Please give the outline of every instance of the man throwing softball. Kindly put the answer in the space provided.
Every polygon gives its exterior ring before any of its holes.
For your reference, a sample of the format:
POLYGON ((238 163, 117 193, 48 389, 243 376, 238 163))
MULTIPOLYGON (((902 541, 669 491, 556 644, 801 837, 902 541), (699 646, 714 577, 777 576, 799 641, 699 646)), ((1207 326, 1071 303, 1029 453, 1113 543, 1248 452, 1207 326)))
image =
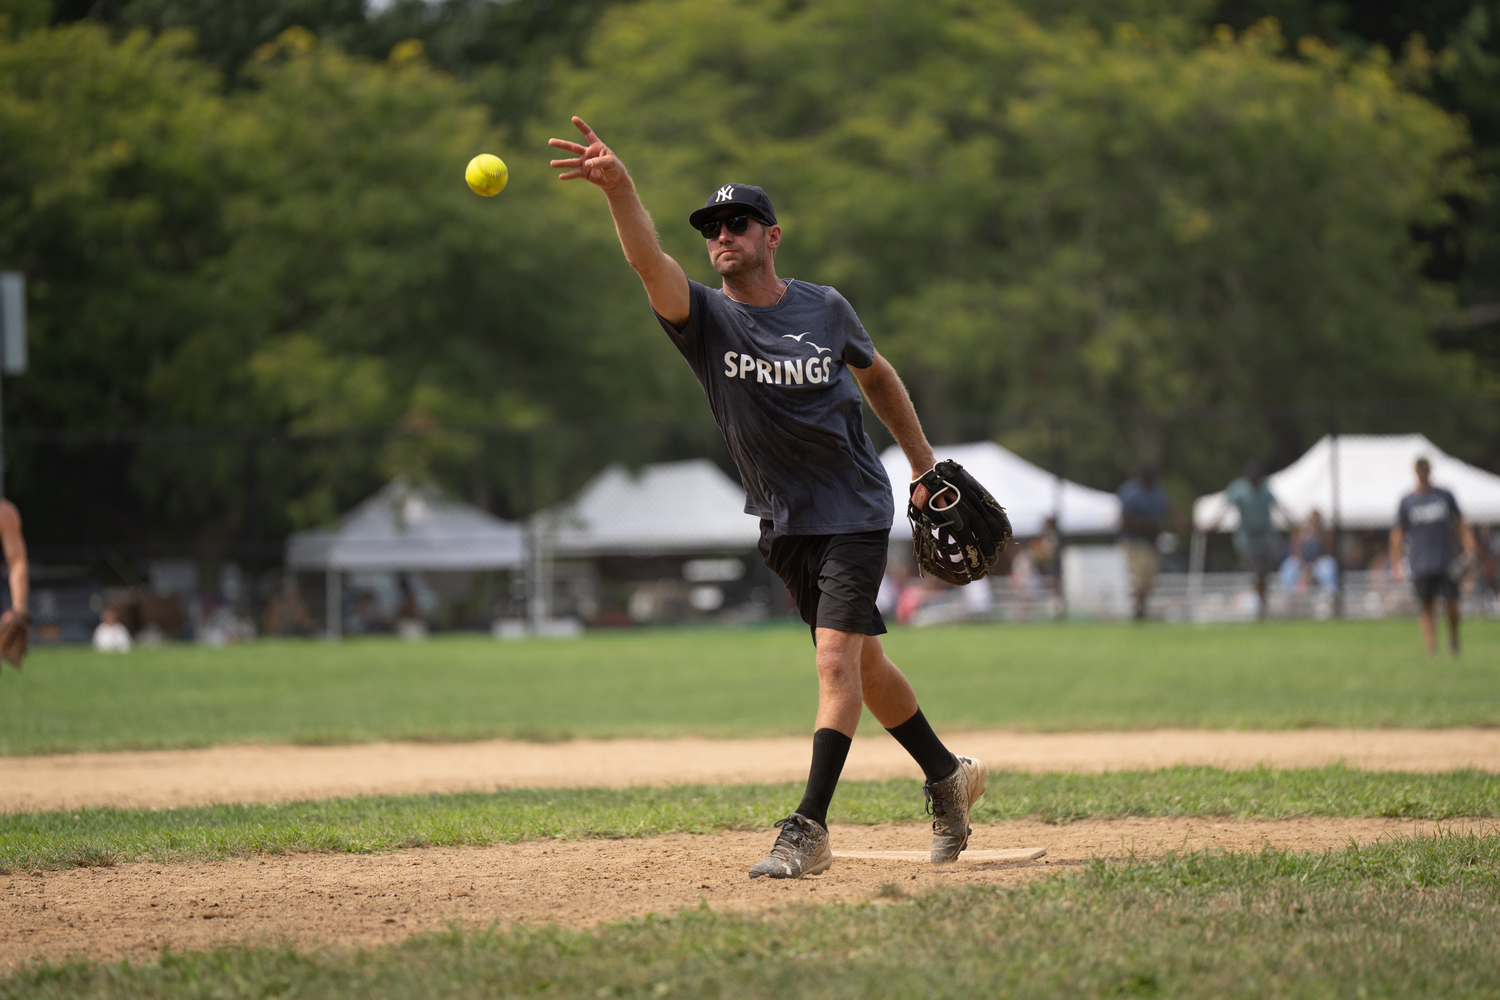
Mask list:
POLYGON ((892 366, 879 355, 850 305, 835 289, 777 277, 773 261, 782 236, 770 198, 758 187, 729 183, 715 190, 688 222, 701 233, 722 286, 716 290, 689 280, 680 265, 660 248, 655 229, 624 165, 581 119, 572 119, 586 143, 551 138, 549 145, 570 155, 552 162, 563 180, 586 179, 605 193, 627 261, 640 276, 657 318, 700 382, 746 487, 746 511, 761 518, 760 554, 786 585, 814 636, 820 701, 806 793, 794 812, 776 824, 782 829, 770 854, 750 869, 750 877, 797 878, 826 871, 831 865, 827 812, 864 705, 920 764, 933 817, 932 862, 952 862, 968 844, 970 809, 983 793, 988 773, 982 762, 950 753, 925 720, 910 683, 885 654, 877 636, 887 631, 874 601, 882 578, 893 511, 891 486, 862 425, 861 393, 901 446, 915 473, 930 470, 936 461, 904 386, 892 366))

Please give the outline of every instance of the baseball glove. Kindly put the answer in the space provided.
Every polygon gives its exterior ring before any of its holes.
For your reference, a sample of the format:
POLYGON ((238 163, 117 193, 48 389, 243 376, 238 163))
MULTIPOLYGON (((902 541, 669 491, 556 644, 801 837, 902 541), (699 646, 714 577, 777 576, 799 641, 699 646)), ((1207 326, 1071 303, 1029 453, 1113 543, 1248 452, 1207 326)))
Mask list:
POLYGON ((919 571, 959 586, 984 578, 996 565, 1000 555, 1012 537, 1012 529, 1004 510, 986 489, 956 462, 945 459, 912 483, 908 514, 913 534, 914 552, 919 571))
POLYGON ((28 650, 29 635, 31 623, 29 613, 6 614, 0 621, 0 660, 10 663, 20 670, 28 650))

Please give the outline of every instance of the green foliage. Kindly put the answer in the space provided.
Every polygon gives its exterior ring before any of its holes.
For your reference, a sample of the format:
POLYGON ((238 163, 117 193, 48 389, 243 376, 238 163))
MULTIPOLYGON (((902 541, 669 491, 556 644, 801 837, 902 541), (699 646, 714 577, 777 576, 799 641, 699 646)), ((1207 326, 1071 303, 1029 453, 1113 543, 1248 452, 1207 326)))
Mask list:
POLYGON ((231 4, 209 0, 131 0, 110 13, 112 19, 126 25, 148 27, 157 32, 188 28, 193 33, 195 53, 229 79, 235 78, 257 49, 273 41, 287 28, 303 27, 324 37, 337 38, 356 34, 366 23, 363 0, 237 0, 231 4))
POLYGON ((51 13, 49 0, 0 0, 0 35, 17 33, 45 26, 51 13))
POLYGON ((503 3, 492 0, 396 0, 370 20, 358 37, 348 40, 353 49, 379 58, 406 39, 419 40, 433 65, 465 81, 515 142, 523 139, 526 125, 546 110, 555 91, 557 74, 568 72, 582 60, 595 25, 602 13, 629 0, 509 0, 503 3))
MULTIPOLYGON (((922 413, 940 424, 944 410, 1022 412, 1109 406, 1143 411, 1139 425, 1089 427, 1064 446, 1086 469, 1123 454, 1159 457, 1165 446, 1149 416, 1198 406, 1451 393, 1470 385, 1464 367, 1440 356, 1428 339, 1429 315, 1446 301, 1443 290, 1423 279, 1409 227, 1448 219, 1444 197, 1472 192, 1462 124, 1398 88, 1389 64, 1318 50, 1300 63, 1282 58, 1283 42, 1270 26, 1186 51, 1126 26, 1107 38, 1071 23, 1046 31, 1012 8, 949 4, 870 4, 829 0, 789 9, 777 3, 654 3, 621 8, 606 17, 586 72, 575 78, 566 102, 585 114, 640 176, 674 250, 703 278, 702 252, 678 221, 701 193, 731 177, 761 182, 775 195, 786 231, 781 270, 841 287, 913 387, 922 413)), ((1250 421, 1202 447, 1251 453, 1270 435, 1267 424, 1250 421)), ((1173 455, 1191 469, 1202 455, 1173 455)))
MULTIPOLYGON (((1292 51, 1270 23, 1209 37, 1207 0, 1093 0, 1065 4, 611 0, 565 3, 400 0, 368 18, 353 0, 139 0, 90 7, 91 22, 0 36, 0 145, 18 151, 0 166, 0 264, 30 275, 34 370, 5 393, 11 426, 268 425, 308 433, 365 425, 403 426, 408 438, 384 451, 318 443, 259 477, 267 533, 325 520, 397 470, 467 486, 483 449, 446 431, 456 425, 520 426, 560 418, 702 414, 698 389, 656 327, 616 245, 599 192, 557 185, 544 165, 544 138, 583 111, 634 169, 671 250, 697 278, 708 279, 701 243, 681 222, 706 192, 730 177, 763 181, 775 194, 787 231, 782 271, 842 288, 911 385, 934 438, 956 437, 957 414, 988 413, 1032 425, 1005 442, 1044 461, 1065 452, 1071 476, 1110 486, 1141 459, 1169 458, 1181 492, 1217 486, 1243 455, 1296 452, 1312 434, 1306 421, 1234 420, 1191 438, 1167 430, 1170 419, 1209 407, 1462 395, 1482 388, 1466 353, 1439 353, 1428 334, 1433 315, 1453 305, 1452 290, 1428 278, 1412 230, 1443 231, 1480 195, 1463 122, 1404 89, 1465 64, 1474 95, 1487 93, 1492 27, 1481 4, 1436 56, 1417 46, 1398 64, 1378 50, 1354 57, 1309 40, 1292 51), (459 180, 464 162, 481 149, 501 153, 513 169, 509 189, 495 200, 475 198, 459 180), (1048 413, 1084 414, 1043 434, 1048 413)), ((224 540, 253 520, 243 508, 248 458, 230 449, 210 460, 158 441, 128 455, 133 524, 155 541, 224 540)), ((30 448, 11 457, 24 501, 40 508, 68 488, 47 480, 49 454, 30 448)), ((586 449, 538 459, 553 470, 602 460, 586 449)))
MULTIPOLYGON (((83 808, 9 815, 0 835, 0 871, 94 866, 144 860, 159 863, 203 862, 256 853, 339 852, 369 853, 424 846, 469 846, 552 838, 616 838, 768 828, 801 796, 801 784, 612 789, 528 789, 483 793, 359 797, 318 801, 152 809, 83 808)), ((1500 816, 1500 777, 1475 770, 1426 775, 1359 771, 1341 767, 1277 771, 1183 767, 1096 775, 1034 774, 996 770, 973 817, 978 824, 1024 819, 1061 823, 1093 818, 1214 816, 1238 820, 1322 816, 1385 816, 1437 820, 1500 816)), ((920 781, 841 782, 830 813, 831 822, 860 824, 921 823, 925 815, 920 781)))
POLYGON ((1312 854, 1267 850, 1257 854, 1192 854, 1145 862, 1099 862, 1082 872, 1010 889, 948 889, 910 899, 893 884, 866 904, 795 908, 764 917, 699 909, 624 921, 589 931, 519 926, 418 936, 396 947, 354 951, 235 946, 204 953, 166 953, 143 965, 80 962, 30 965, 0 981, 0 997, 384 996, 711 997, 813 996, 835 998, 1016 996, 1020 997, 1158 995, 1187 997, 1490 996, 1500 971, 1500 889, 1495 879, 1500 837, 1447 833, 1312 854))
MULTIPOLYGON (((1452 224, 1419 230, 1419 238, 1434 251, 1428 273, 1456 286, 1462 305, 1475 306, 1500 302, 1500 140, 1500 3, 1495 0, 1366 0, 1356 3, 1333 0, 1222 0, 1215 17, 1237 27, 1246 27, 1268 16, 1277 18, 1290 38, 1314 35, 1351 52, 1362 53, 1378 47, 1389 53, 1407 53, 1411 71, 1403 75, 1408 86, 1465 120, 1474 136, 1476 166, 1486 185, 1483 193, 1458 200, 1459 214, 1452 224)), ((1451 349, 1472 352, 1484 361, 1492 377, 1500 362, 1500 322, 1492 318, 1438 331, 1439 341, 1451 349)))
MULTIPOLYGON (((129 0, 123 3, 94 4, 88 15, 122 27, 143 26, 158 32, 189 28, 193 32, 195 53, 236 85, 253 86, 253 74, 244 73, 259 48, 272 43, 288 28, 299 27, 352 54, 384 61, 400 46, 407 52, 421 50, 433 66, 469 83, 471 92, 487 105, 493 117, 516 139, 521 126, 543 110, 552 92, 554 63, 576 64, 601 13, 624 0, 393 0, 371 14, 360 0, 237 0, 233 4, 212 0, 129 0)), ((44 8, 47 0, 34 0, 44 8)))
MULTIPOLYGON (((116 43, 99 27, 77 24, 0 43, 0 143, 20 151, 0 169, 0 263, 28 272, 34 365, 5 401, 27 426, 227 424, 280 425, 299 430, 405 421, 413 436, 382 457, 313 448, 299 461, 268 471, 261 489, 282 502, 291 528, 324 519, 395 471, 430 476, 474 458, 435 433, 442 422, 509 423, 659 409, 691 386, 642 308, 600 330, 596 316, 615 314, 622 294, 634 305, 638 286, 621 267, 608 221, 551 186, 547 172, 510 153, 465 89, 417 57, 384 64, 352 58, 295 28, 263 48, 242 74, 254 86, 223 97, 215 77, 186 55, 187 36, 132 34, 116 43), (477 199, 461 180, 467 159, 486 148, 513 157, 512 182, 502 199, 477 199)), ((210 462, 167 443, 144 446, 133 459, 132 484, 162 523, 160 532, 228 533, 237 526, 245 460, 232 452, 210 462)), ((14 458, 17 482, 45 478, 46 451, 39 449, 14 458)))
POLYGON ((196 281, 202 260, 224 253, 229 240, 221 213, 221 179, 228 165, 215 136, 233 125, 210 72, 183 56, 187 38, 172 34, 155 40, 139 32, 115 44, 98 29, 83 26, 25 33, 0 45, 0 141, 8 151, 0 168, 0 260, 27 273, 33 344, 31 370, 6 397, 33 425, 111 424, 149 420, 151 375, 189 331, 208 326, 214 311, 207 290, 196 281))
MULTIPOLYGON (((181 747, 244 742, 354 743, 382 739, 437 739, 806 734, 815 714, 817 690, 807 630, 799 623, 774 628, 594 632, 574 641, 499 642, 480 636, 448 636, 417 645, 391 639, 274 641, 221 649, 175 644, 108 658, 81 647, 36 648, 24 672, 0 674, 0 754, 181 747)), ((1500 725, 1494 690, 1500 679, 1500 627, 1490 620, 1466 624, 1465 659, 1436 668, 1424 657, 1414 622, 1295 623, 1201 628, 1114 625, 974 626, 897 630, 884 638, 885 647, 920 692, 925 712, 942 731, 1001 728, 1053 731, 1182 727, 1246 728, 1500 725)))

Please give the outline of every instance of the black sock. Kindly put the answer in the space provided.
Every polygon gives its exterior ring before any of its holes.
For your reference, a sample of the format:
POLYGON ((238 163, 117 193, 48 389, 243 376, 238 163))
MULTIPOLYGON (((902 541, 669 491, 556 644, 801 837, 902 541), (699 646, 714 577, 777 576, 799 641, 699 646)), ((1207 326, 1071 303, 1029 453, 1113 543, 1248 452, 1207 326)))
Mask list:
POLYGON ((827 812, 852 743, 851 738, 831 728, 821 728, 814 733, 812 761, 804 798, 795 811, 827 828, 827 812))
POLYGON ((957 767, 956 758, 941 742, 919 708, 913 716, 896 727, 886 729, 907 751, 920 766, 928 782, 934 782, 950 776, 957 767))

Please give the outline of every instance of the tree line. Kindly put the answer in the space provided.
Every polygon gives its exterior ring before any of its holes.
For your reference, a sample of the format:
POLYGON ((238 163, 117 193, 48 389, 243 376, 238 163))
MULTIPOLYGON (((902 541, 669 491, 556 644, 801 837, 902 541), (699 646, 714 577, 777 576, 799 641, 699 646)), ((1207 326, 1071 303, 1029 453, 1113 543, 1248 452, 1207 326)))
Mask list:
MULTIPOLYGON (((351 427, 400 427, 378 447, 312 446, 263 470, 256 530, 268 536, 324 521, 394 471, 463 486, 474 463, 521 461, 481 454, 474 426, 512 432, 558 421, 701 419, 701 393, 657 327, 619 251, 601 198, 552 180, 544 140, 583 113, 631 166, 668 248, 698 281, 713 277, 685 215, 728 178, 771 190, 786 232, 779 272, 840 287, 907 380, 936 438, 955 436, 990 414, 1007 444, 1045 464, 1065 452, 1071 476, 1108 488, 1140 461, 1162 461, 1180 492, 1216 487, 1245 458, 1289 458, 1321 424, 1315 402, 1495 398, 1500 260, 1495 177, 1500 171, 1500 8, 1493 3, 1364 4, 1093 0, 1064 3, 729 0, 396 0, 373 13, 357 0, 0 1, 0 266, 28 273, 33 370, 4 386, 8 428, 260 427, 332 441, 351 427), (511 166, 511 185, 497 199, 477 199, 462 183, 463 164, 479 151, 498 152, 511 166), (1219 421, 1199 436, 1181 433, 1183 414, 1276 408, 1301 416, 1219 421)), ((68 477, 68 459, 102 465, 87 449, 24 436, 11 446, 11 490, 44 537, 76 537, 80 520, 101 533, 207 544, 245 530, 243 449, 185 449, 155 438, 109 454, 126 518, 105 518, 68 477)), ((1450 447, 1494 465, 1500 435, 1484 408, 1450 420, 1450 447)), ((511 515, 544 498, 513 491, 492 505, 511 515)), ((582 445, 527 459, 589 464, 582 445)))

